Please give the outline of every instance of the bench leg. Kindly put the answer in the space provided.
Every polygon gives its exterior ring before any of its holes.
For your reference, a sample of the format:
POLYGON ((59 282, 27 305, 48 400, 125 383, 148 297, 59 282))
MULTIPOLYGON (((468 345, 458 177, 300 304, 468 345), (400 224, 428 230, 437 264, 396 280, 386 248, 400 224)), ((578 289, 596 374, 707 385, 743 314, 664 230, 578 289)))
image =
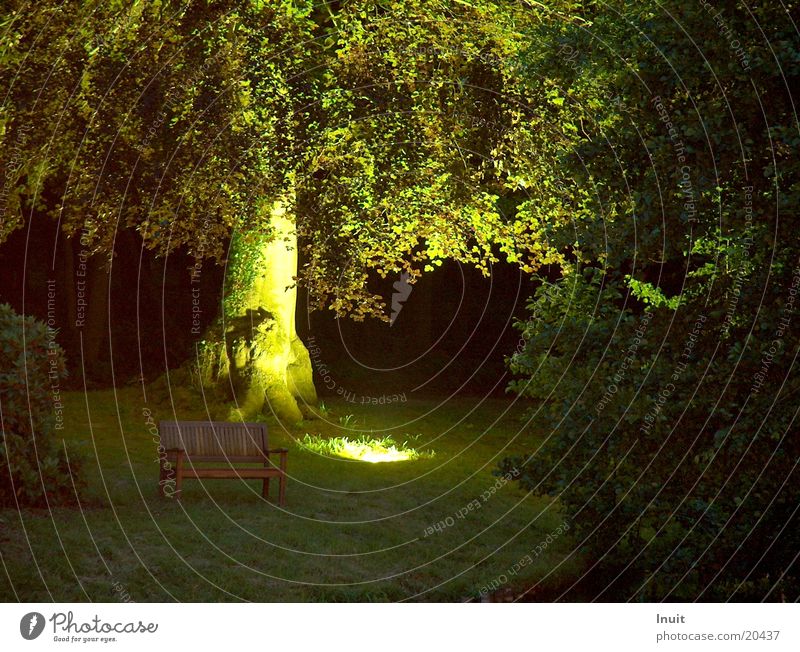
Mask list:
POLYGON ((281 506, 285 506, 285 501, 287 476, 283 472, 279 477, 279 497, 278 504, 281 506))
POLYGON ((160 461, 159 472, 159 495, 162 497, 172 497, 174 494, 175 474, 175 467, 166 457, 160 461), (170 489, 167 488, 169 484, 170 489))
POLYGON ((265 478, 263 481, 262 492, 262 497, 266 499, 270 498, 269 497, 269 492, 270 482, 269 478, 265 478))
POLYGON ((177 453, 175 468, 175 497, 180 500, 182 487, 183 473, 183 466, 184 450, 178 450, 177 453))
POLYGON ((278 502, 280 506, 285 506, 286 498, 286 491, 287 475, 286 471, 287 467, 287 452, 283 451, 280 455, 280 466, 279 487, 279 500, 278 502))

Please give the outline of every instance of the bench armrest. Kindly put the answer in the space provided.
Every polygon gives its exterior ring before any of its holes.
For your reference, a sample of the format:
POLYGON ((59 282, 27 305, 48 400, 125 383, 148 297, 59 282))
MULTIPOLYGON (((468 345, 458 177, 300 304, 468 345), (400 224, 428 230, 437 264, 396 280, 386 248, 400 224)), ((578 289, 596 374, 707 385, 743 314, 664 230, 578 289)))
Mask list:
MULTIPOLYGON (((288 453, 289 452, 287 448, 278 448, 274 449, 268 449, 266 452, 267 459, 269 460, 269 455, 273 453, 280 454, 279 469, 285 474, 287 465, 288 453)), ((272 464, 272 461, 266 461, 265 466, 272 464)))

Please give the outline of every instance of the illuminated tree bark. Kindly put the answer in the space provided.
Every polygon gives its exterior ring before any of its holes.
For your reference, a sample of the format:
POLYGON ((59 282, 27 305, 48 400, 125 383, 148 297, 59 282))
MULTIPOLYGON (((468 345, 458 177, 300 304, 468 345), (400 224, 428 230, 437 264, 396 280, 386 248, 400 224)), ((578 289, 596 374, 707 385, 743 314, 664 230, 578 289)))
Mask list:
POLYGON ((294 221, 286 212, 284 201, 276 201, 270 208, 270 223, 274 231, 274 237, 249 234, 236 234, 232 240, 226 278, 221 329, 224 342, 211 343, 218 366, 216 382, 225 384, 232 393, 235 403, 231 417, 251 418, 263 411, 289 423, 300 421, 309 406, 316 405, 317 397, 312 378, 312 369, 308 351, 295 332, 295 316, 297 295, 294 277, 297 272, 297 242, 294 221))

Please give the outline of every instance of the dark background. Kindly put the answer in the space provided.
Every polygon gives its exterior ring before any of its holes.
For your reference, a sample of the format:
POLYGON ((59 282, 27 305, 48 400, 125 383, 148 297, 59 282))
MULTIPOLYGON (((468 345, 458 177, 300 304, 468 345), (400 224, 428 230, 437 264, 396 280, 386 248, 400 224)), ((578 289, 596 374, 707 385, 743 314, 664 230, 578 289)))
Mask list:
MULTIPOLYGON (((200 300, 201 334, 217 317, 222 296, 224 264, 205 259, 195 285, 190 281, 195 259, 180 250, 162 258, 145 249, 136 231, 119 229, 109 273, 105 259, 86 258, 85 277, 80 276, 82 259, 79 239, 60 236, 55 220, 42 217, 29 220, 26 227, 15 232, 0 248, 0 302, 7 302, 18 312, 48 320, 48 280, 55 280, 54 322, 59 330, 57 339, 66 351, 70 377, 67 386, 95 388, 156 378, 188 361, 201 335, 192 334, 192 289, 200 300), (75 327, 78 282, 85 279, 88 297, 83 328, 75 327)), ((514 266, 498 262, 487 278, 473 268, 449 261, 433 271, 425 273, 413 287, 392 325, 376 318, 357 323, 326 310, 309 313, 305 293, 300 288, 297 315, 297 332, 306 343, 311 337, 319 350, 313 361, 317 388, 321 398, 342 391, 373 396, 406 391, 406 397, 454 392, 504 395, 507 379, 505 359, 517 346, 520 334, 512 327, 516 318, 524 318, 524 304, 535 283, 514 266), (326 367, 330 378, 325 384, 318 373, 326 367)), ((386 298, 389 311, 394 284, 400 277, 380 278, 376 275, 369 283, 386 298)))

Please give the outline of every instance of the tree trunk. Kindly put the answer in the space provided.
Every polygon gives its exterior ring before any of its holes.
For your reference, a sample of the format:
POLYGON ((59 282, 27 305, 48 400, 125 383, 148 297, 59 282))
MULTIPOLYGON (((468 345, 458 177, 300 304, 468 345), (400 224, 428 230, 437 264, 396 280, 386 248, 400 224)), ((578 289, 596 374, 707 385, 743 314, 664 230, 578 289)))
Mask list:
POLYGON ((87 374, 97 376, 99 372, 100 354, 108 332, 108 319, 110 272, 107 259, 101 255, 95 255, 88 259, 87 268, 88 304, 86 308, 86 318, 83 330, 83 365, 87 374))
MULTIPOLYGON (((226 385, 236 403, 229 418, 252 418, 263 411, 289 423, 299 422, 317 401, 309 353, 295 331, 295 316, 297 294, 294 277, 297 271, 297 241, 294 222, 286 213, 284 201, 276 201, 271 207, 270 220, 275 232, 274 239, 248 234, 237 234, 233 236, 226 274, 222 321, 215 329, 224 342, 212 342, 206 346, 217 382, 226 385)), ((200 370, 207 379, 208 370, 200 370)))
POLYGON ((64 291, 66 310, 66 322, 62 329, 62 346, 68 353, 68 362, 71 366, 71 372, 79 370, 80 366, 76 353, 79 349, 77 340, 76 321, 76 307, 75 274, 73 244, 73 239, 61 233, 61 240, 62 284, 64 291))
MULTIPOLYGON (((61 272, 63 279, 66 308, 66 327, 62 335, 62 342, 71 358, 72 369, 78 376, 82 373, 95 380, 99 376, 102 346, 106 341, 108 330, 108 318, 110 271, 107 260, 103 255, 87 256, 82 250, 76 265, 75 246, 76 238, 61 234, 61 272), (80 358, 80 348, 81 332, 83 336, 83 359, 80 358)), ((103 365, 103 372, 108 367, 103 365)))

